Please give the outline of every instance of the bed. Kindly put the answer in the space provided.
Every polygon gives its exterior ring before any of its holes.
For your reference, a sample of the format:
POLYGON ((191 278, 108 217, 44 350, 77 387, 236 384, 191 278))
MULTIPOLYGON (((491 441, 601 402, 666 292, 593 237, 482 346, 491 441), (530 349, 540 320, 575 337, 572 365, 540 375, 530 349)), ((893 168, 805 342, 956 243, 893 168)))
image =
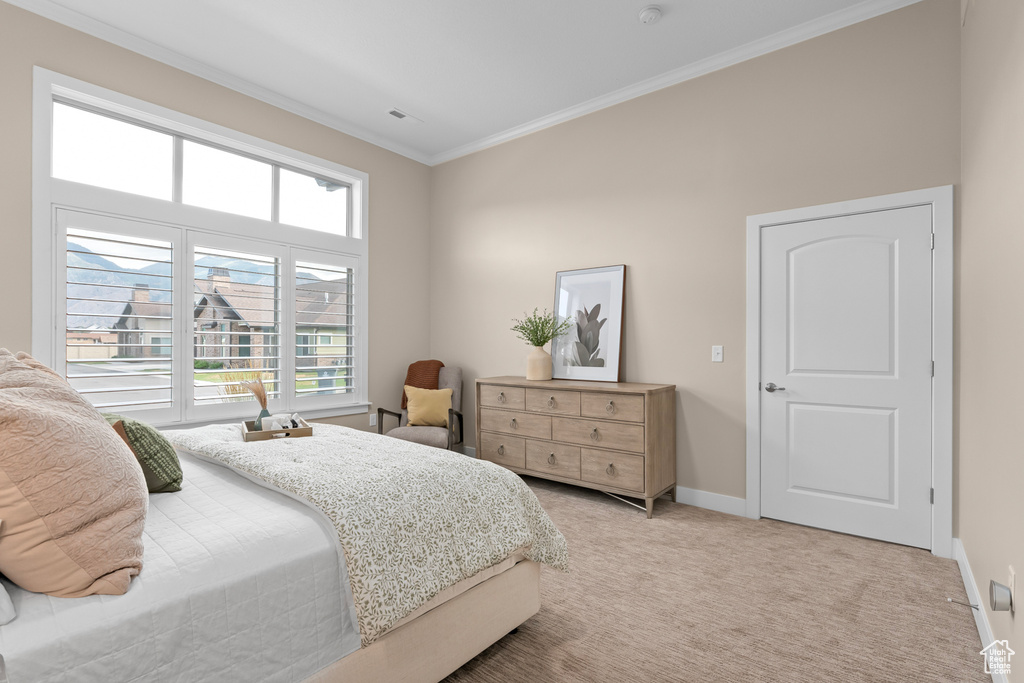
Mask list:
POLYGON ((31 593, 5 582, 19 616, 0 630, 0 681, 225 681, 438 681, 539 611, 539 560, 565 569, 565 541, 545 516, 538 520, 520 479, 509 479, 504 469, 448 452, 330 425, 316 425, 313 437, 265 444, 263 459, 246 460, 253 444, 241 445, 237 426, 224 426, 167 433, 179 452, 185 482, 180 493, 151 495, 145 530, 143 570, 125 595, 66 599, 31 593), (442 560, 432 558, 440 545, 416 537, 432 524, 409 513, 444 474, 426 475, 439 467, 458 473, 453 478, 494 483, 467 487, 464 497, 477 508, 432 514, 461 536, 503 524, 511 508, 524 507, 533 536, 525 543, 507 529, 481 544, 485 549, 442 560), (325 468, 341 468, 344 492, 301 491, 303 462, 319 477, 325 468), (345 525, 371 525, 368 509, 375 504, 383 526, 373 527, 370 541, 346 539, 345 525), (354 546, 404 536, 404 548, 392 559, 354 546), (405 588, 402 577, 419 572, 448 574, 448 580, 405 588), (507 509, 487 512, 494 504, 486 498, 500 488, 513 492, 507 509), (367 471, 375 482, 401 480, 371 495, 357 482, 367 471), (350 498, 351 506, 311 505, 309 497, 350 498), (327 466, 321 454, 332 448, 344 454, 339 464, 327 466))

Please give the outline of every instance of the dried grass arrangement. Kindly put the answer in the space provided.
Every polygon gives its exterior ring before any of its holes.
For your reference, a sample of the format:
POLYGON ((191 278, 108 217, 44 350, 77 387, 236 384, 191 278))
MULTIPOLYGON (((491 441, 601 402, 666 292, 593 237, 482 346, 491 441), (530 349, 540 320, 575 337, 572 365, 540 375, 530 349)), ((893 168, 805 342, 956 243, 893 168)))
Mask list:
POLYGON ((262 430, 262 421, 264 417, 269 417, 267 392, 261 377, 257 379, 250 381, 244 381, 239 384, 250 391, 255 397, 261 408, 261 412, 255 421, 255 429, 262 430))

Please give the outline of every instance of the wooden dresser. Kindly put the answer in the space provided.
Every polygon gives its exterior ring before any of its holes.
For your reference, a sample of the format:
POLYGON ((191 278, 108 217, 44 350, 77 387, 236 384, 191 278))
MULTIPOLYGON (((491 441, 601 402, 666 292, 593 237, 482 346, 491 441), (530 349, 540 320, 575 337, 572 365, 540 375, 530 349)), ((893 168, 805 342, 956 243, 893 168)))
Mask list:
POLYGON ((648 519, 652 516, 654 498, 671 491, 674 500, 676 477, 675 420, 675 385, 591 382, 563 380, 529 381, 521 377, 494 377, 476 379, 476 431, 477 457, 495 462, 517 473, 560 481, 620 495, 645 498, 648 519))

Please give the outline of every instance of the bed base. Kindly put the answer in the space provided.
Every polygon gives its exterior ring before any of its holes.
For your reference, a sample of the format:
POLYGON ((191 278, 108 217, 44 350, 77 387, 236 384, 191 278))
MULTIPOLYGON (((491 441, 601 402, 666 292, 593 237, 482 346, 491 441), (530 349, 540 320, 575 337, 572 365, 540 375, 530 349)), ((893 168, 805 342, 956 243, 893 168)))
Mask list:
POLYGON ((531 561, 523 561, 386 634, 371 644, 337 661, 308 679, 306 683, 391 683, 397 681, 413 683, 437 683, 539 611, 540 605, 540 565, 531 561))

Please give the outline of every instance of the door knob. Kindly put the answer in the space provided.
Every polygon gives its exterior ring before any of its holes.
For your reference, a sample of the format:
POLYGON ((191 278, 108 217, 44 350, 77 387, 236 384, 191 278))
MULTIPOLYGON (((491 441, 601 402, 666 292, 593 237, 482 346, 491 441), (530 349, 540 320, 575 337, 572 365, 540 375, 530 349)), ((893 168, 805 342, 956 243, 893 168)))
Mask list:
POLYGON ((771 382, 770 382, 765 385, 765 390, 770 393, 777 391, 784 391, 786 387, 780 387, 771 382))

